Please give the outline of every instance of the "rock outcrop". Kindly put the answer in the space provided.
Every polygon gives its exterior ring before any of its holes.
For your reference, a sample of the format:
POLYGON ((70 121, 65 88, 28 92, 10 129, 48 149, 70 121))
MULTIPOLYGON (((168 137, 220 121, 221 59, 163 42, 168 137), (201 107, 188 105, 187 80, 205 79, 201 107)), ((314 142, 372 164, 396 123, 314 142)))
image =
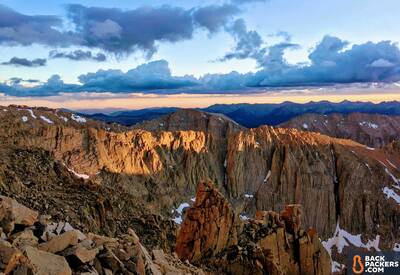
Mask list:
POLYGON ((281 214, 270 211, 258 211, 253 219, 239 220, 224 197, 211 183, 199 183, 195 204, 187 210, 186 217, 178 233, 176 251, 180 258, 196 263, 211 266, 220 272, 228 274, 331 274, 331 262, 329 254, 321 244, 316 231, 311 229, 307 232, 301 229, 300 219, 301 211, 299 205, 288 205, 281 214))
MULTIPOLYGON (((70 226, 63 223, 50 223, 48 218, 41 216, 29 223, 25 222, 26 214, 36 213, 10 198, 2 197, 2 201, 6 201, 13 205, 13 209, 23 209, 23 211, 14 211, 12 216, 0 216, 2 228, 11 228, 10 224, 20 225, 1 237, 0 246, 0 272, 7 274, 69 275, 74 274, 138 274, 142 275, 155 274, 159 275, 166 274, 205 274, 203 271, 187 263, 181 262, 176 256, 164 254, 163 250, 156 250, 149 252, 141 243, 139 238, 131 228, 120 238, 111 238, 90 233, 86 235, 70 226), (27 239, 35 238, 36 242, 26 242, 27 239), (25 238, 25 242, 20 241, 25 238)), ((10 211, 3 202, 0 206, 0 211, 5 212, 10 211)))
POLYGON ((380 148, 399 138, 400 136, 400 117, 376 114, 356 113, 349 114, 331 114, 327 115, 315 114, 306 114, 293 119, 280 125, 280 127, 291 128, 296 128, 300 130, 318 132, 333 137, 348 139, 350 139, 374 148, 380 148))

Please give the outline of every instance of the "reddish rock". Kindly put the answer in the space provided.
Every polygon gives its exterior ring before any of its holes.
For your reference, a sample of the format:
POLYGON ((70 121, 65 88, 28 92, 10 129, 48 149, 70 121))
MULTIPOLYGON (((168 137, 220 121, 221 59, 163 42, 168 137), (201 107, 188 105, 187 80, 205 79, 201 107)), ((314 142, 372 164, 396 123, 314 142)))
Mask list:
POLYGON ((194 206, 188 209, 186 213, 186 217, 178 233, 176 245, 176 252, 181 259, 187 259, 192 262, 196 262, 202 259, 203 255, 216 255, 230 245, 235 245, 237 242, 236 238, 237 234, 235 224, 235 215, 228 203, 221 193, 215 189, 211 182, 201 182, 198 187, 194 206))

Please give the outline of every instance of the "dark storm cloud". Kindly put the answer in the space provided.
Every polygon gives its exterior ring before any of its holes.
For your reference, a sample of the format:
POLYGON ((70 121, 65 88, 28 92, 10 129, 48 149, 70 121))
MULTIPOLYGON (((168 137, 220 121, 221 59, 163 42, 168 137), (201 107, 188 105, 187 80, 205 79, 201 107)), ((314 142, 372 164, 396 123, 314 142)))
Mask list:
POLYGON ((12 57, 9 61, 3 62, 0 64, 3 65, 20 66, 27 67, 38 67, 45 66, 47 62, 47 60, 45 59, 39 58, 31 60, 24 58, 12 57))
POLYGON ((10 46, 39 44, 54 47, 81 46, 103 50, 121 57, 136 51, 143 51, 149 58, 156 52, 158 43, 174 43, 179 41, 191 39, 196 29, 203 28, 212 33, 222 30, 231 19, 240 12, 236 6, 228 4, 206 6, 187 9, 165 5, 158 7, 141 7, 131 10, 124 10, 116 8, 88 7, 77 4, 66 5, 67 19, 73 24, 69 31, 65 31, 65 23, 60 17, 39 15, 27 16, 0 4, 0 44, 10 46))
POLYGON ((69 52, 63 52, 55 50, 49 52, 49 58, 53 59, 62 58, 68 59, 76 61, 88 60, 100 62, 103 62, 107 60, 107 56, 102 53, 99 53, 95 54, 90 51, 77 50, 69 52))
POLYGON ((87 47, 93 47, 100 48, 118 55, 128 54, 137 50, 142 50, 150 57, 156 50, 157 42, 170 42, 172 43, 192 38, 195 29, 199 27, 205 28, 211 33, 215 32, 221 29, 233 16, 239 12, 238 8, 231 5, 225 5, 219 6, 215 5, 186 10, 182 8, 169 6, 153 7, 142 7, 132 10, 123 10, 115 8, 109 8, 87 7, 80 5, 67 5, 68 17, 76 26, 76 31, 83 40, 83 45, 87 47))
POLYGON ((196 9, 193 13, 193 17, 195 22, 202 27, 206 28, 210 33, 214 33, 218 31, 223 27, 227 25, 228 22, 232 19, 234 15, 240 14, 240 9, 234 5, 226 4, 221 6, 217 5, 213 5, 200 8, 196 9))
POLYGON ((79 43, 79 38, 69 32, 63 32, 56 29, 63 27, 63 22, 60 17, 54 16, 40 15, 30 16, 19 13, 5 6, 0 4, 0 44, 9 46, 22 45, 27 46, 35 43, 39 44, 57 46, 65 46, 70 45, 73 43, 79 43))

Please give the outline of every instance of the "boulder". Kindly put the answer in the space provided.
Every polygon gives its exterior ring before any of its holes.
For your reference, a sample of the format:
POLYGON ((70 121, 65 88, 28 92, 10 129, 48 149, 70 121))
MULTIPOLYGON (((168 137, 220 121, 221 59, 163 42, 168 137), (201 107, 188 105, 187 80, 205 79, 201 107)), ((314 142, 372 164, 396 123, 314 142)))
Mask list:
POLYGON ((77 232, 73 231, 69 231, 57 236, 53 237, 51 240, 45 243, 39 245, 39 249, 48 252, 52 253, 56 253, 64 250, 70 246, 75 246, 78 242, 78 237, 77 232))
POLYGON ((6 274, 8 274, 16 267, 19 262, 20 258, 24 256, 23 255, 21 251, 17 249, 7 245, 1 242, 0 247, 0 270, 6 274))
POLYGON ((31 247, 27 247, 25 250, 25 254, 33 268, 36 275, 72 275, 72 272, 65 258, 64 257, 53 254, 31 247))
POLYGON ((38 238, 34 235, 32 230, 24 230, 26 231, 19 232, 10 236, 10 240, 12 241, 12 245, 21 249, 22 249, 26 246, 33 246, 33 247, 38 245, 38 238))
POLYGON ((38 217, 38 213, 20 204, 15 200, 4 196, 0 196, 0 218, 1 224, 5 232, 5 233, 9 233, 14 229, 14 224, 28 226, 32 226, 36 222, 38 217))

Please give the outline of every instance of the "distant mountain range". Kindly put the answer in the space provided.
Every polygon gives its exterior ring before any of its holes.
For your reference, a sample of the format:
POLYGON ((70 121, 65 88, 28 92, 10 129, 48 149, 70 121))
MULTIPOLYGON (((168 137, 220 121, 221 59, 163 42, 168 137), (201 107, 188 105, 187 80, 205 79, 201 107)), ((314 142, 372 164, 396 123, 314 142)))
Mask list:
MULTIPOLYGON (((370 102, 359 102, 343 101, 339 103, 334 103, 327 101, 322 101, 318 102, 311 102, 303 104, 299 103, 287 102, 276 104, 217 104, 205 108, 197 109, 206 112, 223 114, 243 126, 250 128, 254 128, 263 125, 269 125, 274 126, 288 121, 295 117, 309 113, 318 114, 325 114, 338 113, 342 114, 357 113, 392 115, 400 115, 400 102, 394 101, 375 104, 370 102)), ((111 123, 115 122, 126 126, 130 126, 148 120, 153 119, 175 112, 178 108, 170 107, 172 108, 155 108, 138 110, 120 111, 108 114, 101 113, 88 115, 85 115, 90 118, 111 123)))

